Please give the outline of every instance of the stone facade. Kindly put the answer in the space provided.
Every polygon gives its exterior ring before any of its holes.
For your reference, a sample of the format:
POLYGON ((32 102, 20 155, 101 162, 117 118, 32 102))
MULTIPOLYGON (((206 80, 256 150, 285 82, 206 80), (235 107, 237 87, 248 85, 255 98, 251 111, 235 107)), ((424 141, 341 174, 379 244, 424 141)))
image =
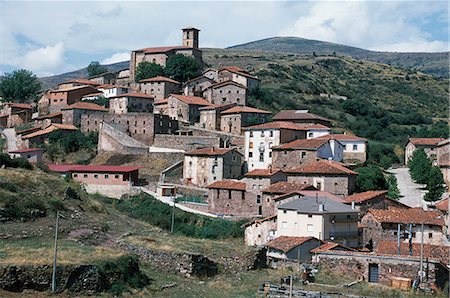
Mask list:
POLYGON ((220 113, 234 106, 234 104, 230 104, 232 105, 215 105, 199 108, 200 114, 200 120, 199 124, 200 128, 212 130, 220 130, 221 120, 221 115, 220 113))
POLYGON ((437 163, 443 175, 444 180, 448 188, 449 187, 450 189, 450 139, 445 139, 447 140, 442 141, 438 144, 437 151, 437 163))
POLYGON ((5 103, 0 110, 0 127, 7 128, 15 127, 23 125, 31 122, 32 118, 32 109, 31 105, 27 104, 11 103, 5 103))
POLYGON ((154 96, 145 94, 137 93, 126 93, 128 94, 123 94, 112 97, 110 97, 109 104, 110 113, 116 114, 137 113, 153 113, 153 106, 154 96))
POLYGON ((186 82, 185 83, 183 87, 183 94, 189 96, 194 96, 203 97, 203 95, 206 89, 210 87, 215 82, 212 79, 204 76, 201 76, 190 80, 186 82))
POLYGON ((355 191, 356 183, 356 175, 334 175, 298 173, 296 174, 288 173, 287 181, 290 182, 300 184, 309 184, 315 186, 319 190, 328 192, 337 196, 346 196, 351 194, 355 191))
POLYGON ((41 97, 38 105, 39 111, 39 115, 45 115, 45 114, 58 112, 70 105, 80 100, 85 95, 98 92, 98 90, 90 86, 77 86, 64 89, 51 90, 41 97))
POLYGON ((251 125, 265 123, 268 121, 271 114, 270 112, 249 107, 234 107, 220 113, 220 130, 226 132, 236 134, 242 134, 242 129, 251 125))
POLYGON ((198 97, 185 96, 179 95, 171 94, 168 99, 168 110, 167 114, 173 119, 175 119, 181 122, 188 123, 192 125, 200 120, 200 113, 199 108, 204 107, 210 105, 210 103, 203 99, 198 97))
POLYGON ((164 77, 159 76, 149 79, 141 80, 138 85, 140 92, 150 95, 154 96, 155 100, 161 100, 166 98, 172 93, 178 93, 180 90, 180 83, 174 80, 164 77))
POLYGON ((246 87, 249 92, 258 89, 260 86, 260 81, 257 77, 253 76, 246 71, 237 67, 224 67, 218 71, 218 81, 220 82, 229 81, 233 81, 237 83, 246 87))
POLYGON ((271 240, 275 238, 276 234, 277 224, 277 220, 276 216, 272 216, 262 219, 258 219, 252 222, 245 225, 245 244, 249 246, 264 246, 271 240))
POLYGON ((226 81, 218 83, 209 86, 203 93, 203 97, 213 104, 223 105, 226 104, 246 105, 247 95, 247 91, 246 87, 235 82, 231 81, 226 81))
POLYGON ((153 146, 157 147, 177 149, 181 150, 190 151, 201 148, 210 147, 208 148, 214 147, 219 148, 221 144, 220 139, 221 138, 209 136, 198 136, 194 137, 191 135, 169 135, 155 134, 153 146))
POLYGON ((438 163, 437 160, 438 155, 437 148, 439 143, 445 140, 442 138, 410 138, 405 148, 405 166, 411 158, 415 150, 423 149, 428 157, 432 162, 435 167, 438 163))

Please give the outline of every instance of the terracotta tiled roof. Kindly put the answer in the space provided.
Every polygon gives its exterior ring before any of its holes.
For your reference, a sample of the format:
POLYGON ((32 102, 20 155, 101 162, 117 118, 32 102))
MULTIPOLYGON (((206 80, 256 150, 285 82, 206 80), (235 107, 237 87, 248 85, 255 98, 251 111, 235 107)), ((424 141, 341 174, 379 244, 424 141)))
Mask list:
POLYGON ((338 141, 354 141, 358 140, 362 141, 366 141, 367 139, 352 135, 344 134, 330 134, 326 135, 318 137, 318 138, 323 139, 334 139, 338 141))
POLYGON ((248 89, 245 86, 234 81, 230 80, 226 80, 221 82, 215 83, 207 87, 207 88, 211 88, 215 89, 220 88, 224 86, 231 85, 235 85, 233 86, 239 87, 243 89, 248 89))
POLYGON ((203 149, 199 149, 188 152, 184 155, 193 156, 221 156, 233 150, 232 148, 201 148, 203 149))
POLYGON ((285 173, 292 174, 321 174, 342 175, 357 175, 358 173, 347 168, 342 164, 334 161, 324 160, 317 160, 319 161, 312 162, 293 169, 284 170, 285 173))
POLYGON ((94 81, 89 80, 85 79, 73 79, 75 80, 70 80, 59 84, 59 85, 63 84, 76 83, 80 84, 96 86, 100 85, 100 84, 94 81))
POLYGON ((70 124, 66 124, 52 123, 51 125, 46 128, 53 127, 54 127, 58 129, 67 130, 77 130, 79 129, 75 126, 70 124))
POLYGON ((281 236, 274 239, 267 243, 267 247, 279 250, 285 253, 302 244, 313 239, 320 241, 313 237, 297 237, 281 236))
POLYGON ((101 165, 78 165, 76 166, 71 168, 70 171, 73 172, 109 172, 122 173, 126 173, 138 170, 144 167, 140 166, 123 166, 101 165))
POLYGON ((246 173, 245 176, 248 177, 269 177, 276 174, 280 172, 280 170, 278 169, 255 169, 251 171, 246 173))
POLYGON ((439 142, 446 140, 443 138, 409 138, 409 142, 417 146, 437 146, 439 142))
POLYGON ((30 104, 20 103, 8 103, 6 104, 13 108, 30 109, 32 109, 32 106, 30 104))
POLYGON ((148 53, 163 53, 168 52, 173 50, 192 49, 192 47, 182 46, 164 46, 162 47, 152 47, 135 50, 136 51, 148 53))
POLYGON ((56 117, 60 117, 61 116, 62 118, 62 112, 60 111, 58 112, 57 112, 50 114, 41 116, 34 118, 37 120, 47 119, 56 117))
POLYGON ((246 72, 245 70, 237 66, 225 66, 220 69, 221 70, 227 70, 237 72, 246 72))
POLYGON ((277 215, 272 215, 261 219, 257 219, 247 223, 241 226, 243 227, 244 227, 244 228, 252 225, 256 223, 262 223, 268 221, 273 220, 277 218, 277 215))
POLYGON ((220 105, 214 104, 207 106, 199 108, 200 111, 207 110, 225 109, 231 108, 232 107, 237 105, 234 103, 230 103, 232 104, 224 104, 220 105))
POLYGON ((320 246, 309 251, 312 253, 325 252, 332 250, 354 251, 356 250, 338 243, 330 242, 326 242, 320 246))
POLYGON ((279 201, 292 196, 297 195, 300 197, 308 197, 323 198, 327 198, 334 201, 338 202, 343 203, 343 202, 342 198, 338 197, 337 196, 332 194, 325 191, 313 190, 301 190, 299 191, 295 190, 293 191, 288 193, 282 194, 282 195, 275 198, 274 197, 274 201, 279 201))
POLYGON ((73 104, 64 109, 64 110, 73 109, 91 110, 98 111, 107 111, 107 109, 105 107, 98 105, 94 103, 84 102, 77 102, 73 104))
POLYGON ((211 82, 212 83, 215 81, 205 76, 201 75, 201 76, 196 77, 189 80, 184 83, 183 86, 184 86, 190 83, 194 82, 198 80, 204 79, 211 82))
POLYGON ((252 75, 243 69, 236 66, 226 66, 219 69, 219 72, 223 71, 227 71, 231 72, 247 77, 254 79, 260 80, 258 78, 252 75))
POLYGON ((51 93, 66 92, 68 92, 83 89, 89 89, 93 91, 90 93, 97 92, 99 91, 95 88, 89 85, 83 85, 81 86, 67 87, 67 88, 52 90, 48 91, 51 93))
POLYGON ((235 106, 220 113, 223 114, 231 114, 250 113, 269 114, 271 114, 271 112, 264 110, 254 108, 246 106, 235 106))
POLYGON ((315 138, 316 139, 300 139, 289 142, 281 145, 275 146, 271 149, 275 150, 317 150, 326 143, 328 142, 328 140, 315 138))
POLYGON ((448 213, 448 207, 449 199, 447 198, 445 199, 440 201, 435 204, 436 209, 440 210, 444 212, 448 213))
POLYGON ((22 149, 8 152, 11 153, 25 153, 34 152, 43 151, 46 149, 40 148, 29 148, 25 149, 22 149))
POLYGON ((386 197, 386 195, 388 191, 386 190, 382 190, 376 191, 370 190, 372 191, 368 191, 360 193, 356 193, 347 197, 343 198, 344 201, 348 203, 352 202, 359 203, 367 201, 381 196, 386 197))
POLYGON ((160 99, 162 100, 158 100, 154 101, 154 105, 165 104, 169 103, 168 102, 168 99, 160 99))
POLYGON ((313 186, 309 184, 300 184, 289 182, 281 181, 273 184, 263 190, 263 193, 280 194, 285 194, 290 193, 296 191, 300 191, 308 189, 313 190, 317 189, 313 186))
POLYGON ((283 121, 277 121, 273 122, 269 122, 262 124, 251 126, 244 128, 246 130, 257 130, 274 129, 278 129, 299 130, 304 131, 308 130, 306 125, 304 125, 291 122, 283 121))
POLYGON ((178 99, 179 100, 184 102, 190 105, 198 105, 207 106, 211 105, 211 103, 200 97, 193 96, 189 96, 174 94, 169 95, 172 96, 178 99))
POLYGON ((110 100, 112 98, 131 97, 136 97, 143 98, 154 99, 155 97, 154 95, 150 95, 143 93, 134 92, 130 93, 131 92, 127 93, 121 94, 111 97, 110 96, 110 100))
POLYGON ((180 84, 181 83, 177 81, 163 76, 157 76, 152 78, 144 79, 139 81, 140 83, 151 82, 168 82, 176 84, 180 84))
MULTIPOLYGON (((424 244, 423 247, 423 257, 442 261, 445 264, 449 264, 449 257, 450 247, 446 246, 440 246, 436 245, 424 244)), ((398 243, 395 241, 387 241, 381 240, 378 245, 376 250, 376 254, 381 255, 398 255, 398 243)), ((400 255, 409 255, 410 251, 409 243, 403 242, 403 240, 400 244, 400 255)), ((421 243, 412 243, 412 256, 420 257, 421 253, 421 243)))
POLYGON ((303 110, 282 110, 272 118, 275 120, 285 121, 292 120, 317 120, 332 121, 328 119, 317 115, 312 113, 306 112, 303 110))
POLYGON ((209 185, 207 188, 214 189, 221 189, 238 190, 245 191, 246 189, 246 185, 244 182, 240 182, 235 180, 223 180, 221 181, 217 181, 209 185))
POLYGON ((368 212, 372 214, 378 222, 383 223, 392 223, 415 224, 419 224, 423 223, 429 225, 443 226, 445 224, 442 213, 439 211, 425 211, 420 208, 411 208, 407 209, 401 208, 391 208, 387 210, 368 209, 368 212))
POLYGON ((28 139, 44 135, 48 134, 59 129, 68 130, 78 130, 75 126, 71 125, 63 124, 52 123, 52 124, 43 129, 26 135, 21 138, 26 139, 28 139))

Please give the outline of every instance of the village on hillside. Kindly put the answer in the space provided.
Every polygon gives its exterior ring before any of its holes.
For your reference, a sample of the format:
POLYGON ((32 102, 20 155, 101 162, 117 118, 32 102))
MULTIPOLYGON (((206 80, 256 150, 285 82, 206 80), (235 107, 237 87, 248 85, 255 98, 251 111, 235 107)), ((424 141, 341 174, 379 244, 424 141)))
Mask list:
POLYGON ((389 188, 363 190, 356 184, 364 173, 356 169, 367 162, 368 140, 350 132, 336 133, 334 121, 306 110, 281 110, 275 113, 248 104, 248 98, 261 87, 262 81, 249 70, 233 65, 222 65, 218 68, 210 68, 203 62, 199 29, 190 27, 182 29, 181 45, 143 48, 131 52, 129 68, 113 73, 107 72, 91 77, 70 80, 44 92, 36 103, 0 103, 0 129, 5 143, 3 150, 11 159, 22 158, 39 168, 77 182, 90 194, 99 194, 118 200, 126 200, 143 192, 164 203, 190 213, 242 223, 245 244, 264 251, 267 266, 278 270, 290 268, 300 275, 306 264, 332 270, 355 273, 361 281, 398 287, 432 289, 444 289, 449 281, 449 232, 450 140, 441 138, 410 138, 404 146, 404 164, 383 171, 383 175, 397 177, 399 193, 392 195, 389 188), (50 159, 47 145, 57 138, 74 138, 80 135, 95 137, 94 156, 102 154, 147 157, 147 163, 120 163, 60 162, 50 159), (161 75, 136 80, 140 64, 145 62, 166 67, 169 58, 181 56, 190 58, 202 66, 201 75, 182 81, 161 75), (412 182, 410 173, 422 154, 432 167, 439 169, 445 183, 445 192, 430 200, 422 185, 412 182), (150 164, 162 158, 171 163, 155 175, 144 175, 150 164))

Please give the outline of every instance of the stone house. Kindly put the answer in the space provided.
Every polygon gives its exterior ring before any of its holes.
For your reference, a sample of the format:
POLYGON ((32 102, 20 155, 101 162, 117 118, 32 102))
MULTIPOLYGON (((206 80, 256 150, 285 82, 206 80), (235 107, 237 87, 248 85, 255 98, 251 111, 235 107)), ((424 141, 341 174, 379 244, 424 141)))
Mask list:
POLYGON ((323 139, 327 139, 331 142, 335 141, 340 143, 343 147, 343 162, 348 164, 363 163, 366 161, 367 149, 367 139, 352 135, 344 134, 330 134, 328 135, 321 136, 317 138, 323 139))
POLYGON ((442 173, 445 182, 448 188, 450 188, 450 139, 446 139, 438 143, 437 148, 437 164, 439 167, 442 173))
POLYGON ((323 136, 331 134, 331 128, 327 126, 320 124, 311 124, 307 126, 307 130, 306 137, 308 139, 312 139, 323 136))
POLYGON ((248 246, 255 246, 259 247, 264 246, 270 241, 276 237, 277 220, 276 215, 271 215, 271 216, 260 219, 255 220, 243 225, 244 230, 245 244, 248 246))
POLYGON ((391 199, 387 197, 388 190, 372 190, 369 191, 358 193, 342 198, 344 203, 350 205, 354 205, 356 209, 360 212, 361 217, 365 215, 369 209, 382 209, 386 210, 392 207, 401 208, 410 208, 396 200, 391 199))
POLYGON ((351 194, 355 191, 357 173, 347 168, 340 163, 327 160, 319 160, 317 161, 302 165, 296 168, 284 170, 287 176, 287 181, 289 182, 310 184, 314 186, 319 190, 325 191, 338 196, 347 196, 351 194))
POLYGON ((135 81, 136 70, 140 62, 147 62, 159 64, 165 66, 168 58, 174 55, 179 54, 192 57, 196 59, 200 65, 203 65, 202 56, 202 51, 198 48, 199 40, 199 30, 195 28, 183 28, 183 39, 182 46, 174 46, 152 47, 132 51, 130 62, 129 74, 131 81, 135 81))
POLYGON ((202 75, 202 76, 197 77, 192 79, 185 82, 183 86, 183 95, 203 97, 203 94, 206 89, 215 83, 216 82, 212 79, 202 75))
POLYGON ((155 114, 168 115, 168 99, 164 99, 160 100, 155 100, 153 104, 154 108, 154 112, 155 114))
POLYGON ((202 98, 193 96, 188 96, 175 94, 171 94, 168 98, 168 105, 167 109, 168 111, 168 115, 173 119, 175 119, 181 122, 188 123, 192 125, 200 121, 200 113, 199 108, 211 105, 209 102, 202 98))
POLYGON ((0 127, 7 128, 15 127, 23 125, 31 122, 32 116, 32 107, 30 104, 18 103, 4 103, 0 110, 0 127))
POLYGON ((154 96, 156 100, 161 100, 167 98, 170 94, 174 93, 178 93, 180 90, 180 83, 177 81, 166 77, 160 76, 155 77, 146 79, 139 81, 138 87, 140 92, 150 95, 154 96))
POLYGON ((112 85, 116 83, 116 75, 115 73, 107 72, 105 73, 90 77, 89 80, 96 83, 101 85, 106 84, 112 84, 112 85))
MULTIPOLYGON (((422 230, 421 225, 424 224, 423 237, 425 243, 436 245, 442 245, 444 240, 443 228, 445 225, 443 214, 439 211, 425 211, 420 208, 392 208, 387 210, 369 209, 365 215, 361 219, 361 223, 363 238, 363 244, 376 248, 381 240, 397 241, 398 237, 398 228, 400 227, 401 236, 406 231, 413 231, 409 236, 413 243, 420 243, 422 238, 422 230)), ((408 242, 409 238, 401 241, 408 242)))
POLYGON ((108 110, 102 106, 93 103, 85 102, 77 102, 63 109, 62 110, 62 124, 70 124, 79 127, 81 126, 81 119, 82 115, 95 113, 108 112, 108 110))
POLYGON ((282 110, 272 118, 273 121, 288 121, 296 123, 309 124, 321 124, 328 127, 332 126, 331 120, 315 114, 309 112, 309 110, 282 110))
POLYGON ((186 185, 194 185, 200 187, 206 187, 215 181, 219 181, 225 179, 236 179, 241 177, 243 157, 237 150, 229 148, 204 148, 185 153, 183 168, 183 180, 186 185))
POLYGON ((247 91, 250 92, 259 88, 260 86, 260 79, 259 79, 243 69, 236 66, 228 66, 222 68, 218 70, 218 82, 231 81, 235 82, 247 88, 247 91))
POLYGON ((221 181, 217 181, 211 184, 207 188, 209 189, 208 198, 208 204, 209 212, 211 213, 229 216, 242 217, 251 217, 259 215, 257 206, 253 200, 248 200, 246 196, 246 184, 243 182, 235 180, 223 180, 221 181))
POLYGON ((63 120, 63 116, 62 111, 60 111, 54 113, 36 117, 34 120, 35 120, 35 125, 41 127, 46 127, 52 123, 62 124, 63 120))
POLYGON ((263 189, 265 189, 272 184, 282 181, 286 181, 286 175, 279 170, 275 169, 255 169, 245 174, 243 179, 241 181, 246 183, 246 189, 249 200, 254 200, 257 206, 258 210, 258 215, 266 216, 274 213, 264 208, 264 204, 262 196, 263 189))
POLYGON ((271 112, 246 106, 235 106, 220 113, 220 130, 226 132, 240 135, 242 132, 242 128, 257 124, 266 123, 269 119, 271 112))
POLYGON ((33 163, 42 162, 42 158, 44 150, 43 148, 30 148, 26 149, 22 149, 8 152, 11 158, 23 158, 27 160, 31 163, 33 163))
POLYGON ((322 241, 314 237, 300 237, 280 236, 267 243, 267 262, 269 267, 274 269, 293 266, 299 269, 299 263, 311 263, 313 254, 311 252, 312 249, 319 247, 322 243, 322 241))
POLYGON ((126 93, 115 96, 109 98, 109 107, 110 113, 116 114, 137 113, 153 113, 153 104, 155 96, 154 95, 150 95, 143 93, 126 93))
POLYGON ((72 79, 74 80, 69 80, 62 83, 58 84, 58 89, 67 89, 75 87, 84 86, 90 86, 95 88, 96 87, 102 84, 94 81, 85 79, 72 79))
POLYGON ((63 89, 51 90, 47 91, 41 98, 38 103, 39 116, 40 115, 50 114, 61 111, 64 108, 80 100, 85 95, 94 93, 98 93, 98 90, 90 86, 79 86, 71 87, 63 89))
POLYGON ((405 165, 407 165, 413 154, 415 150, 419 149, 423 149, 434 165, 437 165, 437 149, 439 143, 445 140, 444 138, 409 138, 409 139, 405 147, 405 165))
POLYGON ((325 241, 331 241, 352 247, 358 247, 358 211, 347 205, 327 198, 319 198, 305 196, 278 206, 277 219, 277 236, 305 237, 313 237, 325 241))
MULTIPOLYGON (((129 86, 132 80, 131 81, 130 74, 130 69, 126 68, 128 69, 123 69, 116 72, 116 80, 115 84, 119 85, 120 86, 129 86)), ((133 80, 134 82, 134 79, 133 80)))
POLYGON ((203 97, 213 104, 217 104, 221 105, 226 104, 246 105, 247 95, 247 88, 240 84, 233 81, 225 81, 217 83, 208 86, 203 92, 203 97))
POLYGON ((223 105, 212 105, 199 108, 200 114, 200 128, 212 130, 220 130, 221 118, 221 112, 225 111, 236 105, 234 104, 227 104, 223 105))
POLYGON ((270 122, 262 124, 248 127, 245 128, 245 156, 244 154, 247 169, 250 171, 254 169, 267 169, 272 163, 272 147, 292 141, 296 139, 305 139, 306 137, 305 127, 302 125, 290 122, 270 122))
POLYGON ((41 129, 37 131, 24 135, 22 135, 22 140, 26 142, 28 142, 28 147, 29 147, 33 144, 37 143, 41 143, 46 141, 49 134, 53 132, 58 130, 62 130, 66 132, 67 133, 73 132, 78 130, 76 126, 70 125, 54 123, 53 123, 45 127, 41 127, 41 129))
MULTIPOLYGON (((382 283, 391 286, 394 279, 405 278, 411 281, 415 280, 420 269, 421 260, 420 255, 421 249, 419 244, 412 244, 412 255, 409 255, 409 245, 405 243, 401 243, 400 248, 400 254, 398 254, 397 247, 397 242, 391 241, 382 241, 375 252, 352 251, 325 245, 311 251, 315 255, 313 259, 322 269, 340 272, 347 272, 353 274, 355 279, 367 281, 371 283, 382 283)), ((425 273, 424 281, 431 283, 442 289, 449 279, 448 258, 449 252, 449 248, 444 246, 435 246, 424 244, 423 248, 423 268, 426 268, 425 273)))
POLYGON ((218 81, 218 70, 210 68, 207 69, 202 72, 202 76, 206 77, 216 82, 218 81))
POLYGON ((441 200, 437 202, 435 202, 435 208, 443 213, 444 218, 446 226, 445 226, 444 230, 444 234, 446 234, 448 239, 450 223, 450 218, 448 210, 449 210, 449 199, 447 195, 447 198, 441 200))
POLYGON ((305 190, 317 190, 314 186, 307 184, 302 184, 292 183, 284 181, 280 181, 274 183, 267 187, 262 190, 263 214, 276 214, 276 207, 275 209, 274 199, 287 194, 295 192, 299 192, 305 190))
POLYGON ((333 160, 338 162, 342 161, 343 155, 343 146, 338 142, 330 142, 328 139, 299 139, 280 145, 272 147, 272 166, 283 170, 297 167, 301 165, 311 163, 316 161, 319 159, 333 160))
POLYGON ((99 86, 96 88, 102 92, 102 96, 106 98, 114 97, 119 95, 128 93, 130 89, 128 86, 112 85, 108 84, 104 84, 99 86))

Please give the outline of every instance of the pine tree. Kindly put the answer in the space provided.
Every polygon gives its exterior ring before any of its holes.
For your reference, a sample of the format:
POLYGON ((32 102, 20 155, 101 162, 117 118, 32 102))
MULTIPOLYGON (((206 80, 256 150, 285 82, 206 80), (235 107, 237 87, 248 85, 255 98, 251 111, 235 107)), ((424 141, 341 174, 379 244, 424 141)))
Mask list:
POLYGON ((416 183, 425 184, 427 183, 428 179, 432 166, 432 164, 423 149, 420 149, 413 152, 412 158, 408 161, 409 172, 412 178, 416 183))
POLYGON ((429 178, 427 183, 427 187, 428 193, 426 194, 424 199, 427 201, 436 201, 440 199, 445 190, 444 185, 443 187, 444 181, 443 176, 439 168, 434 166, 433 166, 429 174, 429 178))

